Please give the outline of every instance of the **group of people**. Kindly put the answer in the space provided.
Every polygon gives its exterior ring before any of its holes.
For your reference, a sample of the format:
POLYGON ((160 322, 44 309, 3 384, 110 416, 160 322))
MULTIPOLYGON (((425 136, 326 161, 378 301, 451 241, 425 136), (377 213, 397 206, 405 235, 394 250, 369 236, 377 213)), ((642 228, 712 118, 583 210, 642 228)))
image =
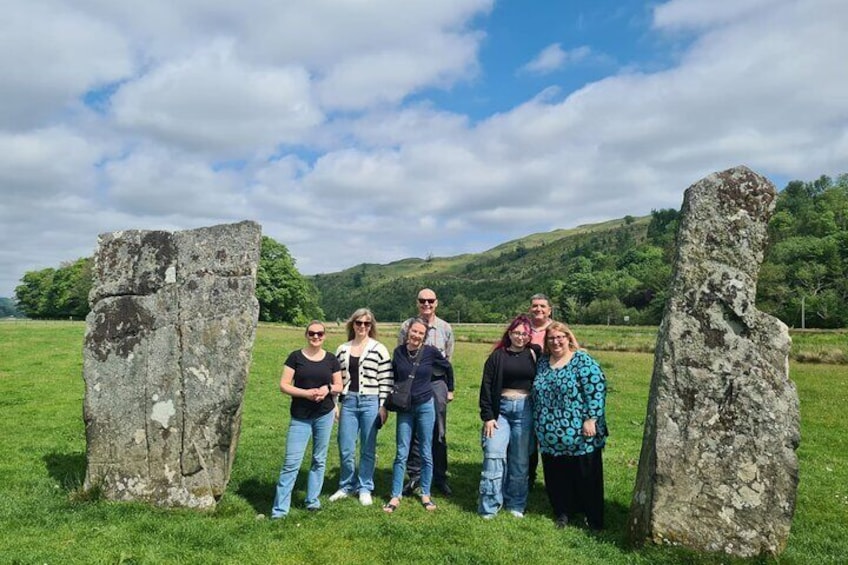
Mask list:
MULTIPOLYGON (((355 310, 346 323, 348 341, 339 346, 334 355, 322 348, 327 329, 321 321, 311 321, 306 329, 307 345, 287 356, 280 383, 281 392, 291 396, 291 420, 271 518, 284 518, 289 512, 293 487, 311 436, 313 445, 305 503, 307 510, 319 510, 329 444, 334 419, 339 423, 340 478, 338 490, 328 498, 333 502, 356 495, 363 506, 373 505, 374 479, 377 434, 390 415, 387 400, 394 385, 411 379, 411 403, 407 409, 396 409, 396 452, 392 470, 391 496, 382 509, 389 514, 397 511, 404 496, 418 495, 425 511, 437 509, 430 495, 433 487, 448 496, 453 492, 447 480, 447 406, 454 398, 454 374, 451 362, 455 341, 450 324, 436 316, 437 298, 433 290, 425 287, 417 295, 418 316, 403 322, 393 354, 377 339, 376 318, 366 307, 355 310), (359 444, 359 467, 355 467, 357 440, 359 444)), ((479 398, 483 460, 478 499, 478 513, 487 520, 503 509, 517 517, 523 517, 541 453, 545 487, 558 527, 565 527, 581 513, 590 529, 603 528, 603 481, 602 452, 608 433, 605 416, 606 380, 597 362, 580 347, 568 326, 551 319, 551 305, 546 295, 534 294, 528 314, 519 315, 509 323, 484 364, 479 398)))

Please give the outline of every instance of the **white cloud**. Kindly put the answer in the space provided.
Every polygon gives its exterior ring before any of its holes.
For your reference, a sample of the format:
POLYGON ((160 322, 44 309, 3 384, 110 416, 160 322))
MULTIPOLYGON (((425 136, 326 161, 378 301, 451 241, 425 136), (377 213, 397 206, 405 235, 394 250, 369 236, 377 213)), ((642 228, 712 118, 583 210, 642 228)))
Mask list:
MULTIPOLYGON (((5 133, 0 129, 0 184, 4 200, 17 199, 28 201, 35 195, 44 198, 50 198, 63 193, 89 193, 93 187, 94 174, 93 167, 102 149, 98 144, 76 132, 61 126, 18 133, 5 133)), ((0 208, 0 213, 9 211, 5 206, 0 208)))
POLYGON ((0 128, 23 130, 48 126, 51 120, 55 121, 86 91, 124 78, 132 72, 132 58, 126 41, 118 31, 96 18, 72 10, 64 5, 34 1, 29 2, 13 2, 14 6, 5 6, 0 21, 0 68, 2 75, 0 86, 0 128))
POLYGON ((533 74, 544 75, 557 71, 563 68, 567 65, 587 59, 592 53, 590 48, 584 45, 568 51, 564 50, 560 43, 555 43, 546 47, 532 60, 523 66, 519 71, 533 74))
POLYGON ((184 218, 233 218, 251 212, 246 203, 246 195, 240 191, 243 181, 237 173, 228 170, 216 171, 209 163, 190 154, 167 151, 157 147, 145 147, 134 150, 127 158, 108 162, 103 167, 103 172, 108 189, 104 199, 113 209, 122 213, 156 217, 180 216, 184 218))
MULTIPOLYGON (((487 116, 466 115, 451 89, 471 92, 484 69, 478 56, 486 36, 492 1, 458 0, 343 2, 338 0, 126 2, 83 0, 73 3, 43 1, 15 2, 0 28, 0 113, 0 296, 9 295, 24 272, 91 254, 98 233, 119 229, 183 229, 245 219, 259 220, 265 233, 288 245, 303 272, 330 272, 362 262, 387 262, 408 256, 445 255, 474 251, 531 233, 679 206, 684 188, 708 173, 742 163, 766 174, 805 179, 844 172, 848 145, 848 73, 842 60, 848 49, 848 4, 834 0, 740 2, 718 8, 713 1, 675 0, 657 5, 645 44, 662 44, 667 34, 685 33, 687 41, 675 64, 658 72, 621 71, 563 96, 557 82, 511 109, 487 116), (92 90, 117 83, 116 93, 103 92, 103 110, 88 111, 78 102, 92 90), (21 31, 28 21, 57 41, 39 43, 21 31)), ((570 52, 553 43, 525 69, 544 73, 600 52, 592 43, 570 52)))
POLYGON ((187 58, 165 64, 121 88, 113 98, 113 112, 118 125, 131 131, 147 135, 166 144, 172 144, 220 157, 239 157, 263 151, 270 152, 278 143, 295 143, 308 136, 310 130, 324 121, 322 113, 313 100, 308 73, 302 67, 256 68, 235 60, 229 44, 216 44, 187 58))
POLYGON ((748 18, 761 18, 763 13, 775 8, 780 3, 785 4, 798 3, 794 0, 738 0, 723 3, 717 6, 715 2, 710 0, 674 0, 657 5, 654 10, 654 23, 656 27, 670 30, 699 29, 733 22, 748 18))

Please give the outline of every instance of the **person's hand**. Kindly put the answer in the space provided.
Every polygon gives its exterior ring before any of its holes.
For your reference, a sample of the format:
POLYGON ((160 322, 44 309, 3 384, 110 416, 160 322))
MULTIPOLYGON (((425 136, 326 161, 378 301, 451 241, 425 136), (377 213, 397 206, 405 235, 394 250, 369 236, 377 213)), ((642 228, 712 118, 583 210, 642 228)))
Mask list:
POLYGON ((449 402, 453 401, 454 397, 454 392, 448 390, 446 400, 447 398, 447 402, 449 402))
POLYGON ((311 394, 311 398, 314 402, 319 403, 323 401, 327 394, 327 387, 320 387, 318 388, 314 388, 310 390, 311 394))
POLYGON ((483 434, 484 432, 484 437, 488 438, 492 438, 495 430, 499 428, 496 420, 492 419, 485 422, 484 427, 483 434))
POLYGON ((596 429, 596 422, 594 419, 584 420, 582 427, 582 435, 585 437, 590 438, 595 436, 597 432, 596 429))
POLYGON ((385 424, 388 416, 388 412, 385 407, 381 406, 380 407, 378 411, 378 414, 381 420, 381 426, 385 424))

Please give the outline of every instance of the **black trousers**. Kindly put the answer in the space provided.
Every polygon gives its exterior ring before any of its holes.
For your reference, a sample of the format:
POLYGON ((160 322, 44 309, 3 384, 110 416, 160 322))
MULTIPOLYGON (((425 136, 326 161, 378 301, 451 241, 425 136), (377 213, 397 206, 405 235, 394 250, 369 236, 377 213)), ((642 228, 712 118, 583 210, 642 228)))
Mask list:
POLYGON ((535 432, 533 430, 531 451, 529 459, 528 478, 528 484, 531 489, 536 482, 539 459, 538 441, 535 436, 535 432))
MULTIPOLYGON (((446 483, 448 462, 447 455, 446 430, 447 391, 447 384, 442 380, 437 380, 433 383, 434 398, 436 414, 432 444, 433 472, 432 485, 442 485, 446 483)), ((407 463, 407 473, 410 478, 420 478, 422 462, 420 455, 420 448, 418 439, 413 430, 413 436, 407 463)))
POLYGON ((542 453, 542 458, 545 487, 550 503, 557 518, 564 516, 573 521, 575 514, 583 513, 591 529, 603 529, 604 496, 602 450, 597 450, 591 453, 580 456, 558 456, 542 453))

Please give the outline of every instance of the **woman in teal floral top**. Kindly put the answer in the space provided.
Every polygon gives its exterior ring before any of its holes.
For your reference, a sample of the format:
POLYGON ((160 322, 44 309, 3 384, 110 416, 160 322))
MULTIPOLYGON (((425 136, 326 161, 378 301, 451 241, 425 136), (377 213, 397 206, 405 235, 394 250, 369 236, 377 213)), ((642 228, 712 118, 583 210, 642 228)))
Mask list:
POLYGON ((579 347, 571 330, 564 323, 554 322, 547 329, 545 341, 545 354, 540 358, 533 386, 534 425, 543 463, 545 486, 559 528, 565 527, 579 513, 584 514, 589 527, 596 530, 603 528, 603 480, 602 451, 608 434, 605 416, 606 383, 604 375, 597 362, 579 347))

